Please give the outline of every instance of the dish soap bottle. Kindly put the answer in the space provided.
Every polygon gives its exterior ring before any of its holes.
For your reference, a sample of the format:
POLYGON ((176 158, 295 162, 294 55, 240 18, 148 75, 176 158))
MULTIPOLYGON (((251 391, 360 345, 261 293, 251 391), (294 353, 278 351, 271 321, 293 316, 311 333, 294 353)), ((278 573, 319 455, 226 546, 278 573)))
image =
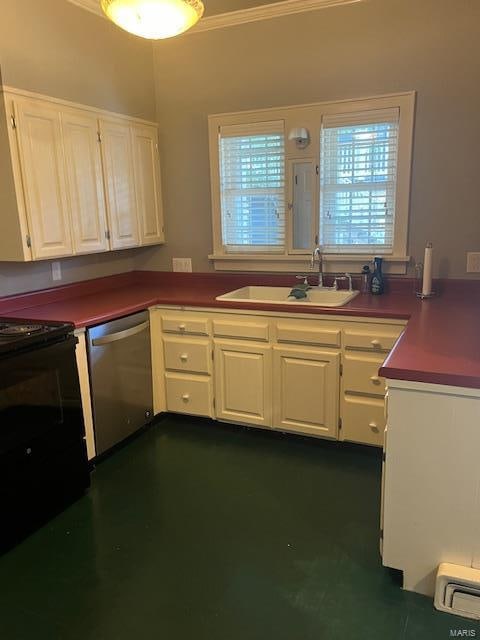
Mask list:
POLYGON ((371 293, 374 295, 380 295, 384 293, 385 281, 382 272, 382 265, 383 259, 379 257, 374 257, 374 270, 373 274, 371 278, 370 287, 371 293))

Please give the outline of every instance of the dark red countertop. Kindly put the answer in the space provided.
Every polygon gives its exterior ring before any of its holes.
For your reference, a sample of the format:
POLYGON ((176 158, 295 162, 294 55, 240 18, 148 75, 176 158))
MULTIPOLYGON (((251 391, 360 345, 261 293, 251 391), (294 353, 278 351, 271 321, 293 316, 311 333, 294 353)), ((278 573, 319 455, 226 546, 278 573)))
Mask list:
POLYGON ((295 282, 291 276, 250 274, 175 274, 164 272, 133 272, 42 291, 0 299, 0 315, 6 317, 70 321, 77 327, 87 327, 139 311, 156 304, 245 309, 301 313, 316 315, 357 316, 409 320, 406 329, 380 370, 381 375, 389 378, 476 388, 480 388, 480 281, 448 281, 440 283, 444 291, 436 298, 422 302, 414 297, 410 282, 392 280, 390 284, 391 291, 382 296, 360 295, 343 307, 337 308, 304 307, 301 303, 287 305, 217 301, 216 296, 247 284, 291 285, 295 282))

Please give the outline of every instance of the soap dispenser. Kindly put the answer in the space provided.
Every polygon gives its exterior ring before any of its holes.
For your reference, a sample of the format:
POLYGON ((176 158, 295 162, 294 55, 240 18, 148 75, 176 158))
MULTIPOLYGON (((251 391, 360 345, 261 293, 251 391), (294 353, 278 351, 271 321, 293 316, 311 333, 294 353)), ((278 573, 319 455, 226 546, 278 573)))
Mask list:
POLYGON ((382 267, 383 259, 379 257, 374 257, 374 269, 370 284, 370 290, 373 295, 380 295, 384 293, 385 284, 384 277, 382 273, 382 267))
POLYGON ((368 265, 364 265, 362 269, 361 276, 361 286, 360 290, 362 294, 366 294, 370 293, 370 266, 368 265))

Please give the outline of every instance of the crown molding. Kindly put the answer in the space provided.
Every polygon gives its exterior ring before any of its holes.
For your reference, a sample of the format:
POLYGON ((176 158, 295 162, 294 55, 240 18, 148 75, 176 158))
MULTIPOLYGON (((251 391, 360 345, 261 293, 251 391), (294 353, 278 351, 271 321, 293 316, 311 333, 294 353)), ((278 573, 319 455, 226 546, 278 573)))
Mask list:
POLYGON ((341 5, 353 4, 364 0, 283 0, 278 2, 216 15, 204 18, 191 29, 189 33, 196 33, 233 26, 310 11, 341 5))
MULTIPOLYGON (((183 35, 203 32, 248 23, 310 11, 328 8, 334 6, 354 4, 365 0, 281 0, 281 1, 255 7, 225 13, 203 18, 190 30, 183 35)), ((69 0, 67 1, 100 16, 106 18, 100 6, 100 0, 69 0)))
POLYGON ((67 0, 68 2, 102 17, 106 17, 102 10, 100 4, 100 0, 67 0))

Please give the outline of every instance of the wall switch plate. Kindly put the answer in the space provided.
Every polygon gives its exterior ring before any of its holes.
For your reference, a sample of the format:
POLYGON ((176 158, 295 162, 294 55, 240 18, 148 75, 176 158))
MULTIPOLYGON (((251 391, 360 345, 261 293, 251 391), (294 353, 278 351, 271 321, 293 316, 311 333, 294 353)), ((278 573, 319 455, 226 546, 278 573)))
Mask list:
POLYGON ((58 281, 62 279, 61 265, 60 262, 56 261, 52 262, 51 266, 52 272, 52 280, 54 281, 58 281))
POLYGON ((192 262, 191 258, 172 258, 173 272, 192 272, 192 262))
POLYGON ((467 252, 467 273, 480 273, 480 252, 467 252))

